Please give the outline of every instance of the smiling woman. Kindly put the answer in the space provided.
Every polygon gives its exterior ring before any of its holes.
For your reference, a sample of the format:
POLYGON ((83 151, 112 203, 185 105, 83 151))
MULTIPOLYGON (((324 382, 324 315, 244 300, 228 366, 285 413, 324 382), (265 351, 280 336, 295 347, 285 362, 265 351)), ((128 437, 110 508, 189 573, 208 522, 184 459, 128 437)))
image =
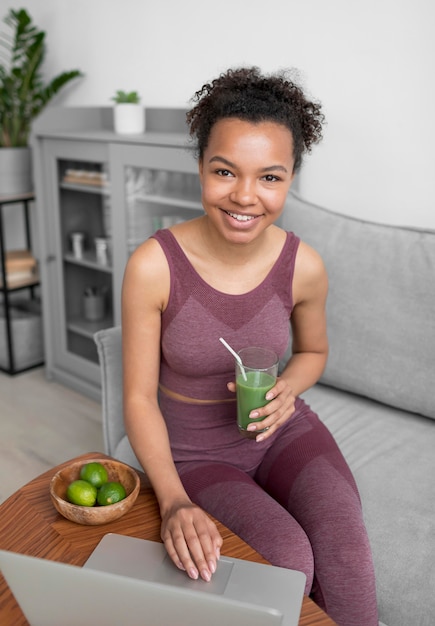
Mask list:
POLYGON ((355 482, 334 439, 299 395, 319 380, 326 363, 328 348, 325 313, 327 278, 323 262, 317 253, 294 234, 277 226, 291 183, 305 153, 321 138, 322 115, 320 105, 307 100, 302 90, 282 73, 263 77, 256 68, 230 70, 197 92, 187 119, 196 142, 204 216, 156 232, 133 253, 125 270, 122 307, 125 423, 130 442, 156 493, 162 518, 161 535, 170 557, 189 577, 211 580, 223 541, 207 513, 220 520, 275 565, 305 572, 306 590, 340 626, 378 626, 372 561, 355 482), (249 438, 241 436, 237 427, 233 357, 218 340, 223 336, 236 351, 248 346, 268 348, 282 359, 288 346, 292 327, 292 355, 259 407, 250 411, 249 438))

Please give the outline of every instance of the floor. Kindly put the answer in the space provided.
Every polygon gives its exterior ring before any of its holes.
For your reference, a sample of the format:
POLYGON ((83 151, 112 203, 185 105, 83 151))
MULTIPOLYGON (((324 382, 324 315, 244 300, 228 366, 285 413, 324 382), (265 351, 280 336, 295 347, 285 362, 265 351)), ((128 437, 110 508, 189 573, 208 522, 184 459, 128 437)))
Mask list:
POLYGON ((101 423, 101 408, 100 404, 71 390, 56 382, 48 381, 45 377, 43 368, 37 368, 12 377, 0 372, 0 503, 20 487, 43 472, 60 463, 85 452, 104 451, 101 423))

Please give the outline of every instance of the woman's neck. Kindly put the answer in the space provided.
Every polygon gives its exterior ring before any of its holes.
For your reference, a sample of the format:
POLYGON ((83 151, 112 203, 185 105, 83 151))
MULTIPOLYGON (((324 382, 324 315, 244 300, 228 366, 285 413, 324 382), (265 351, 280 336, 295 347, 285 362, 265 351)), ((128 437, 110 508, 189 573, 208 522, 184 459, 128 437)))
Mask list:
POLYGON ((242 244, 230 242, 221 237, 217 231, 208 224, 206 216, 189 223, 182 224, 173 231, 176 237, 192 265, 201 277, 209 284, 222 292, 236 294, 244 293, 254 288, 263 281, 273 266, 282 250, 286 237, 285 232, 274 226, 270 226, 260 236, 250 243, 242 244), (196 233, 191 232, 195 229, 196 233))

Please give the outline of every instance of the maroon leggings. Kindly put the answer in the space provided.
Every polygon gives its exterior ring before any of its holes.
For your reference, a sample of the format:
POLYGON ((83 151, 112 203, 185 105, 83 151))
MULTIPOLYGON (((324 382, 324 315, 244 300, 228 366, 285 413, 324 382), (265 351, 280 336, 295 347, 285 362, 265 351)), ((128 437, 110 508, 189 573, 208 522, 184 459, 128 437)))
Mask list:
POLYGON ((179 462, 177 468, 189 497, 244 540, 272 564, 305 572, 307 578, 306 592, 340 626, 378 626, 374 572, 370 548, 363 519, 360 500, 355 482, 349 468, 332 436, 314 413, 302 416, 293 419, 290 427, 284 427, 256 470, 250 475, 226 463, 206 462, 179 462))

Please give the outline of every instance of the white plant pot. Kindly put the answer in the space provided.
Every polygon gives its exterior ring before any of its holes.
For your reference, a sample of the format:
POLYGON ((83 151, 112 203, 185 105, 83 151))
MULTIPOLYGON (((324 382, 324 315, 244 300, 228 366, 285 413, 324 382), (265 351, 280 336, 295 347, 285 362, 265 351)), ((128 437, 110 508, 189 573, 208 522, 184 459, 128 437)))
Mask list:
POLYGON ((144 132, 145 128, 145 109, 141 104, 124 103, 114 105, 114 128, 116 133, 123 134, 140 134, 144 132))
POLYGON ((0 196, 12 196, 27 193, 33 190, 31 159, 31 151, 30 147, 18 147, 8 148, 0 147, 0 196))

